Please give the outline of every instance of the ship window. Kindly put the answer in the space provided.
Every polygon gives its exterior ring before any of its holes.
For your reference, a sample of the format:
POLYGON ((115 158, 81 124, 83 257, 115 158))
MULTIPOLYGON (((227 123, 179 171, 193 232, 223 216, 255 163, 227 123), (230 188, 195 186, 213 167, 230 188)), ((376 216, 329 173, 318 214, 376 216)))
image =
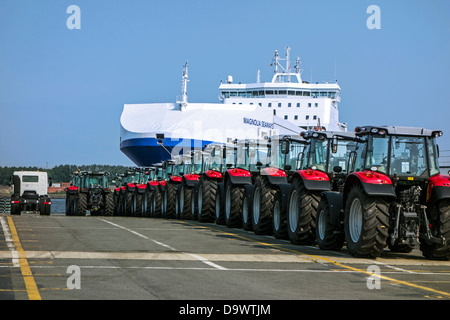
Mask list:
POLYGON ((286 95, 287 93, 287 91, 285 90, 279 90, 278 94, 279 93, 281 95, 286 95))
POLYGON ((238 95, 240 97, 245 97, 246 96, 246 92, 239 92, 238 95))
POLYGON ((315 103, 315 107, 318 107, 318 103, 315 103))
POLYGON ((265 93, 267 95, 273 95, 274 94, 273 90, 266 90, 265 93))
POLYGON ((329 92, 328 95, 329 98, 334 99, 335 99, 336 95, 336 93, 334 92, 329 92))
POLYGON ((313 120, 316 120, 317 119, 317 115, 314 115, 313 118, 313 120))
POLYGON ((299 108, 300 107, 300 103, 297 103, 297 107, 299 108))
POLYGON ((260 91, 259 92, 259 96, 264 96, 264 91, 262 90, 260 91))
POLYGON ((294 118, 294 120, 298 120, 298 115, 295 115, 294 118))
POLYGON ((306 115, 305 119, 308 120, 309 120, 309 115, 306 115))
POLYGON ((288 91, 288 95, 295 95, 295 91, 288 91))
POLYGON ((234 97, 237 96, 237 92, 230 92, 230 96, 234 97))
POLYGON ((225 98, 229 98, 230 94, 230 92, 222 92, 223 97, 225 98))
POLYGON ((273 111, 273 115, 276 115, 276 110, 274 109, 273 111))
POLYGON ((261 108, 262 104, 262 103, 258 103, 258 104, 261 108))
POLYGON ((308 103, 308 107, 311 107, 311 103, 308 103))
POLYGON ((288 103, 288 107, 291 107, 291 103, 288 103))
POLYGON ((317 98, 319 94, 318 92, 312 92, 311 95, 313 98, 317 98))
POLYGON ((268 107, 272 107, 272 103, 268 103, 268 107))
POLYGON ((278 103, 278 107, 281 107, 283 105, 280 103, 278 103))
POLYGON ((288 119, 288 115, 285 115, 284 118, 286 121, 288 119))
POLYGON ((323 97, 327 97, 327 92, 320 92, 320 96, 323 97))
POLYGON ((308 91, 303 91, 303 96, 310 96, 310 92, 308 91))

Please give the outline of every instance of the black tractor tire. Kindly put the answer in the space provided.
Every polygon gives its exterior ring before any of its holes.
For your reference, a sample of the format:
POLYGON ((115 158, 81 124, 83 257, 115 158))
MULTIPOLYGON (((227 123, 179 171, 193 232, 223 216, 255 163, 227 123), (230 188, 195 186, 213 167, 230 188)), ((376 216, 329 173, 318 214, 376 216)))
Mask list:
POLYGON ((126 216, 130 216, 132 215, 133 195, 131 192, 125 191, 122 198, 123 202, 123 215, 126 216))
POLYGON ((150 215, 153 217, 162 217, 162 194, 160 189, 159 188, 155 188, 155 189, 152 193, 151 201, 151 205, 152 209, 151 210, 152 214, 150 215))
POLYGON ((242 228, 247 231, 253 231, 252 214, 252 204, 251 195, 249 195, 249 192, 246 188, 244 191, 244 195, 242 207, 242 228))
POLYGON ((143 194, 136 191, 134 196, 135 198, 134 200, 135 202, 133 206, 134 216, 139 217, 143 216, 142 215, 142 202, 143 194))
POLYGON ((114 197, 112 193, 106 193, 104 196, 105 206, 104 211, 104 215, 107 216, 112 216, 114 213, 114 197))
POLYGON ((51 199, 46 197, 44 197, 40 199, 40 205, 39 207, 40 215, 50 215, 51 211, 51 199), (47 202, 47 204, 44 203, 47 202))
POLYGON ((21 209, 20 204, 11 203, 10 211, 11 215, 20 215, 21 213, 21 209))
POLYGON ((443 199, 434 204, 430 211, 430 217, 429 221, 431 225, 430 229, 432 236, 437 237, 442 237, 446 240, 445 244, 431 243, 421 238, 420 241, 420 249, 424 257, 428 259, 435 260, 450 260, 450 199, 443 199))
POLYGON ((275 195, 273 209, 272 227, 273 231, 273 236, 277 239, 288 239, 287 223, 287 219, 286 212, 282 207, 282 201, 281 194, 282 193, 278 192, 275 195))
POLYGON ((255 184, 252 197, 253 201, 252 208, 252 218, 253 230, 255 234, 260 235, 273 235, 273 227, 272 223, 274 204, 275 196, 278 190, 270 184, 268 178, 264 176, 258 176, 255 180, 255 184))
POLYGON ((381 255, 385 246, 388 237, 389 223, 389 204, 385 198, 376 196, 370 197, 365 193, 360 185, 355 185, 349 191, 346 203, 344 224, 345 232, 345 238, 349 252, 356 257, 375 258, 381 255))
POLYGON ((77 196, 76 215, 79 216, 84 216, 86 215, 87 205, 87 194, 85 193, 79 193, 78 198, 77 196))
POLYGON ((219 192, 218 188, 218 184, 216 180, 202 177, 199 184, 198 199, 198 221, 203 222, 209 223, 210 222, 214 222, 215 218, 215 200, 218 192, 219 192))
POLYGON ((219 225, 224 225, 226 224, 225 219, 225 202, 223 198, 224 197, 222 193, 218 190, 216 195, 215 202, 215 223, 219 225))
POLYGON ((172 219, 176 217, 175 214, 176 193, 177 191, 178 185, 173 183, 168 182, 165 187, 164 194, 165 218, 172 219))
POLYGON ((179 190, 178 189, 179 195, 178 204, 179 206, 179 210, 178 215, 180 219, 191 219, 191 203, 193 195, 193 189, 184 184, 181 184, 179 190))
POLYGON ((142 205, 141 209, 142 215, 143 217, 147 217, 151 216, 151 200, 152 192, 147 188, 146 188, 143 195, 142 196, 142 201, 141 205, 142 205))
POLYGON ((291 185, 288 201, 287 220, 287 228, 289 240, 294 244, 312 245, 315 241, 315 228, 317 208, 320 198, 319 192, 312 192, 306 189, 301 178, 296 178, 291 185))
POLYGON ((320 249, 325 250, 330 250, 339 251, 343 246, 345 239, 344 233, 340 229, 339 231, 339 226, 334 225, 330 223, 330 212, 329 203, 326 198, 327 197, 322 197, 317 209, 316 224, 316 242, 320 249))
POLYGON ((225 188, 225 223, 227 227, 232 228, 238 228, 242 227, 242 211, 244 195, 245 188, 240 185, 235 185, 228 181, 225 188))

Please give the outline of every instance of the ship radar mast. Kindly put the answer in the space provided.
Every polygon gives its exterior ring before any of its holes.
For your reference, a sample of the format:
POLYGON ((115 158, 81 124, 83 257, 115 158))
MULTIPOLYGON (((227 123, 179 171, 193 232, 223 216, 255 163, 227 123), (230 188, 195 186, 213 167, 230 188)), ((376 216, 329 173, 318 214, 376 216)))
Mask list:
POLYGON ((275 54, 273 59, 271 65, 275 67, 274 73, 275 73, 273 77, 272 82, 291 82, 291 76, 297 79, 298 83, 301 83, 302 81, 300 76, 302 71, 300 68, 300 59, 301 58, 297 57, 295 67, 295 72, 291 72, 290 57, 290 52, 291 48, 288 46, 286 46, 286 59, 279 58, 278 50, 275 50, 275 54), (283 61, 284 59, 287 62, 284 68, 279 61, 283 61), (278 70, 281 69, 281 71, 278 70))
POLYGON ((182 74, 182 95, 177 97, 177 103, 179 104, 181 112, 182 111, 186 108, 186 107, 188 103, 187 100, 187 82, 189 82, 188 77, 188 63, 186 60, 182 74))

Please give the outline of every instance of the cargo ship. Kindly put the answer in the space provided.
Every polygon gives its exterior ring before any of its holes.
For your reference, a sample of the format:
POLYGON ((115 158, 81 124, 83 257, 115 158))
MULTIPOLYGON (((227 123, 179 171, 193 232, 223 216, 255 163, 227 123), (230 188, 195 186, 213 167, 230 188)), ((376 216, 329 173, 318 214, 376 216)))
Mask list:
POLYGON ((229 143, 237 139, 266 139, 274 135, 298 135, 301 131, 313 129, 336 131, 346 131, 346 124, 339 121, 340 86, 335 82, 311 83, 302 80, 299 57, 292 70, 290 63, 290 48, 286 46, 286 58, 281 58, 276 50, 271 64, 274 68, 274 74, 270 82, 261 81, 258 69, 256 83, 234 83, 232 75, 228 76, 226 81, 221 81, 219 88, 219 103, 188 103, 187 87, 188 81, 188 62, 183 66, 181 94, 171 103, 159 103, 125 104, 120 119, 120 150, 138 166, 144 167, 163 161, 188 150, 203 148, 210 143, 229 143))

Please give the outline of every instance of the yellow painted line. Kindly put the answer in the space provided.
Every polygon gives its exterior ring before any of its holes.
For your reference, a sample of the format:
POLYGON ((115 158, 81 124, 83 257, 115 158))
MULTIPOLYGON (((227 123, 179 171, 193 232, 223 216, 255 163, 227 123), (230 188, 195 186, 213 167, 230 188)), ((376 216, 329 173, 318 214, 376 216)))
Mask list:
MULTIPOLYGON (((278 246, 279 245, 267 243, 259 241, 235 234, 226 232, 221 230, 214 230, 226 235, 232 236, 240 239, 257 243, 257 244, 277 249, 282 251, 305 255, 315 259, 325 261, 345 269, 348 269, 360 273, 366 274, 370 276, 375 276, 382 279, 407 286, 412 287, 423 290, 450 297, 450 293, 415 284, 410 282, 399 280, 384 276, 371 273, 365 270, 346 265, 325 257, 308 254, 294 250, 278 246)), ((193 224, 182 221, 178 221, 186 224, 196 226, 193 224)))
POLYGON ((17 252, 19 256, 19 264, 21 271, 25 284, 27 293, 30 300, 41 300, 41 297, 30 268, 28 263, 26 254, 20 242, 17 231, 12 218, 8 215, 8 222, 12 238, 17 252))

